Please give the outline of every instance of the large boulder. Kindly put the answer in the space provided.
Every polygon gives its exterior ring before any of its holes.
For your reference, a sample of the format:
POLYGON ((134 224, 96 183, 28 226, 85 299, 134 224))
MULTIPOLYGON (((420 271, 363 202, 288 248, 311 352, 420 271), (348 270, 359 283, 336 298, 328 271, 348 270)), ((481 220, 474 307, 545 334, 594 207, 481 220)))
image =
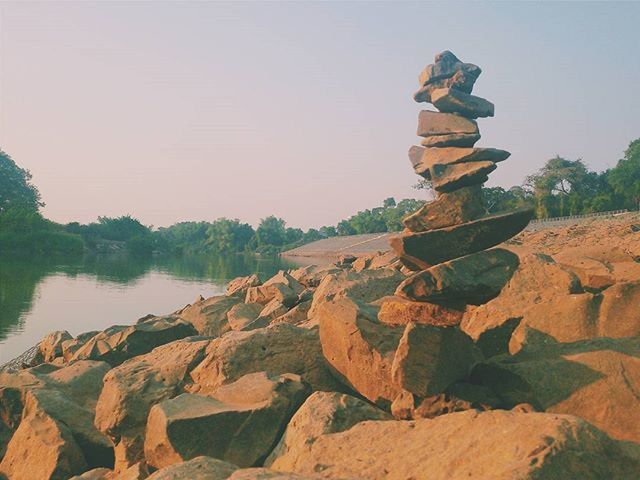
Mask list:
POLYGON ((407 325, 408 323, 427 324, 437 326, 451 326, 458 325, 464 316, 465 308, 464 304, 452 302, 445 306, 440 304, 430 303, 423 301, 412 301, 399 296, 389 296, 375 302, 380 308, 378 315, 378 320, 383 323, 390 325, 407 325))
POLYGON ((317 314, 320 325, 320 339, 324 356, 342 382, 350 387, 369 400, 383 407, 388 407, 401 390, 392 380, 392 369, 395 353, 403 333, 404 327, 383 324, 377 320, 378 308, 373 306, 358 303, 349 298, 344 297, 321 303, 317 314))
POLYGON ((12 438, 0 466, 0 479, 4 476, 10 480, 64 480, 81 473, 89 468, 81 450, 68 427, 62 422, 55 419, 40 409, 36 409, 25 416, 12 438))
POLYGON ((227 313, 227 319, 231 329, 237 331, 246 329, 250 325, 259 317, 260 313, 266 306, 256 302, 251 303, 239 303, 233 306, 227 313))
POLYGON ((309 265, 311 266, 301 267, 298 269, 291 271, 290 274, 292 277, 303 285, 308 288, 314 288, 318 286, 324 277, 330 274, 335 274, 340 272, 342 270, 334 265, 309 265))
MULTIPOLYGON (((230 326, 227 319, 227 314, 235 304, 242 303, 242 299, 236 296, 226 296, 222 295, 200 300, 191 305, 188 305, 176 313, 183 319, 191 324, 196 329, 198 334, 216 337, 221 335, 231 330, 230 326)), ((248 287, 247 292, 249 289, 258 287, 248 287)))
POLYGON ((341 388, 330 372, 327 364, 323 357, 317 329, 307 329, 284 323, 279 323, 269 327, 248 331, 231 332, 220 338, 212 341, 207 348, 205 358, 191 373, 194 383, 192 392, 204 394, 215 390, 222 385, 233 382, 250 373, 265 371, 270 375, 278 375, 286 373, 298 374, 316 390, 335 391, 341 388))
POLYGON ((461 324, 462 329, 474 339, 488 353, 486 346, 490 345, 494 354, 508 351, 515 353, 525 348, 549 341, 572 342, 599 337, 609 337, 618 338, 640 334, 640 315, 636 306, 640 290, 637 282, 616 284, 599 293, 584 292, 576 274, 566 266, 555 263, 551 257, 539 254, 523 256, 520 266, 498 297, 474 310, 468 310, 461 324), (497 332, 504 332, 500 346, 491 341, 497 332))
POLYGON ((306 287, 286 271, 280 270, 279 272, 264 283, 265 286, 276 284, 282 284, 290 288, 295 293, 299 295, 306 287))
POLYGON ((394 383, 402 389, 422 397, 430 396, 441 393, 450 385, 457 381, 465 379, 475 365, 481 358, 478 351, 470 338, 456 327, 438 327, 431 325, 424 325, 409 323, 404 330, 403 335, 398 344, 392 365, 391 376, 394 383))
POLYGON ((191 337, 159 347, 147 354, 136 357, 109 371, 104 379, 104 385, 96 406, 95 424, 99 430, 108 435, 116 446, 115 471, 120 472, 143 459, 144 430, 149 411, 154 404, 173 397, 183 392, 183 387, 190 381, 189 372, 202 361, 209 341, 200 337, 191 337))
POLYGON ((490 248, 514 236, 526 227, 533 215, 533 210, 518 210, 518 211, 490 216, 462 224, 415 234, 407 233, 391 238, 390 244, 404 265, 411 270, 424 270, 434 265, 490 248))
POLYGON ((130 358, 147 353, 156 347, 176 340, 197 334, 196 329, 188 322, 175 315, 163 317, 145 317, 133 326, 113 326, 97 334, 89 340, 72 355, 71 360, 87 359, 105 361, 113 366, 118 365, 130 358))
POLYGON ((384 268, 374 270, 366 270, 358 273, 346 271, 326 276, 317 288, 314 294, 312 304, 308 314, 309 318, 313 318, 322 304, 345 296, 359 302, 368 303, 380 299, 393 293, 404 277, 397 269, 384 268))
POLYGON ((640 432, 637 422, 631 420, 640 418, 640 337, 624 339, 612 339, 604 338, 568 344, 548 344, 513 356, 509 355, 495 357, 490 361, 477 367, 473 374, 474 380, 491 388, 501 399, 506 408, 522 403, 529 403, 538 409, 550 412, 576 415, 590 422, 614 438, 640 443, 640 432))
MULTIPOLYGON (((95 413, 94 409, 82 406, 77 403, 70 397, 58 390, 48 389, 33 389, 27 395, 23 414, 25 418, 48 416, 66 427, 79 447, 85 462, 89 468, 104 467, 112 468, 114 464, 114 455, 113 446, 108 437, 94 427, 93 422, 95 413)), ((22 446, 26 448, 36 447, 38 441, 32 438, 28 441, 37 443, 22 446)), ((8 451, 12 448, 10 443, 8 447, 8 451)))
POLYGON ((494 117, 494 104, 483 98, 475 96, 453 88, 434 89, 431 93, 431 99, 433 104, 439 111, 447 113, 455 113, 463 116, 467 118, 490 117, 494 117))
POLYGON ((298 300, 298 294, 290 287, 287 284, 279 282, 273 282, 268 284, 264 284, 260 286, 248 288, 244 303, 259 303, 263 305, 266 305, 272 301, 275 300, 290 308, 296 304, 298 300))
POLYGON ((74 338, 66 331, 54 331, 45 336, 43 340, 38 345, 38 350, 32 364, 33 365, 45 362, 46 363, 53 362, 55 359, 63 356, 63 342, 71 340, 74 338))
POLYGON ((420 90, 414 95, 414 99, 418 102, 432 102, 432 95, 434 90, 442 88, 450 88, 467 93, 471 93, 474 84, 481 72, 481 68, 473 64, 461 62, 451 51, 443 51, 435 57, 434 63, 426 66, 419 76, 420 90))
POLYGON ((258 286, 262 283, 259 278, 257 274, 251 274, 253 275, 242 277, 238 277, 230 281, 227 286, 226 291, 226 296, 237 296, 243 298, 246 294, 247 288, 258 286))
POLYGON ((71 399, 81 408, 91 411, 95 409, 98 396, 102 387, 102 381, 110 366, 104 362, 90 361, 79 361, 62 367, 51 364, 44 364, 31 368, 14 372, 0 372, 0 430, 3 434, 0 440, 0 458, 11 436, 22 420, 28 393, 32 391, 45 389, 59 392, 64 396, 71 399))
POLYGON ((397 289, 396 294, 415 301, 447 304, 458 303, 479 305, 486 302, 497 296, 515 272, 519 264, 519 259, 517 255, 505 249, 496 248, 491 250, 479 252, 440 264, 418 273, 404 280, 397 289))
POLYGON ((364 421, 343 432, 320 435, 308 448, 295 449, 284 464, 271 466, 275 469, 281 469, 301 474, 314 474, 326 478, 377 478, 394 479, 425 478, 441 480, 468 478, 489 479, 516 479, 531 478, 600 480, 604 478, 621 480, 635 478, 640 467, 639 459, 628 456, 618 443, 590 424, 573 416, 542 413, 521 413, 496 410, 479 413, 474 410, 440 416, 434 419, 423 419, 412 421, 364 421))
POLYGON ((151 409, 147 424, 145 444, 145 458, 150 465, 159 468, 202 455, 209 456, 230 462, 242 467, 258 466, 271 452, 291 417, 309 394, 310 390, 297 375, 287 374, 276 377, 268 377, 264 371, 244 376, 236 382, 219 388, 209 396, 184 394, 156 405, 151 409))
POLYGON ((477 185, 460 189, 453 192, 440 194, 436 200, 427 203, 417 211, 403 219, 403 223, 407 229, 415 233, 423 232, 429 230, 447 227, 453 225, 465 223, 479 218, 485 214, 484 201, 481 186, 477 185))
POLYGON ((224 480, 230 477, 239 467, 230 463, 215 458, 204 456, 199 456, 181 463, 177 463, 161 469, 157 471, 147 478, 148 480, 224 480))
POLYGON ((294 471, 298 468, 294 461, 300 457, 300 450, 309 450, 316 439, 325 434, 340 432, 347 430, 356 424, 368 420, 391 420, 392 418, 389 414, 364 401, 351 396, 334 392, 316 392, 309 397, 291 419, 284 434, 276 447, 265 462, 265 466, 273 469, 287 471, 294 471))

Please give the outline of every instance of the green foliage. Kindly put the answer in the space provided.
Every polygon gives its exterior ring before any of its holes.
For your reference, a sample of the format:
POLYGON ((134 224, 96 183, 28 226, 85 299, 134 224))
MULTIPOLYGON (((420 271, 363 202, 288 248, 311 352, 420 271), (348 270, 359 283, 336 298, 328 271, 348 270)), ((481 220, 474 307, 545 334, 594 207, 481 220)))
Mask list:
POLYGON ((40 194, 37 188, 31 184, 32 175, 29 171, 18 167, 11 157, 0 149, 0 213, 12 208, 16 208, 36 211, 45 204, 41 200, 40 194))
POLYGON ((402 219, 409 214, 420 208, 425 202, 413 199, 404 199, 397 203, 394 198, 389 198, 383 201, 383 206, 361 211, 347 219, 339 222, 335 230, 339 236, 346 235, 376 233, 381 233, 393 231, 399 231, 403 229, 402 219))
POLYGON ((535 198, 531 192, 520 186, 514 186, 507 190, 501 187, 491 187, 483 188, 483 191, 487 213, 495 213, 517 209, 533 207, 535 204, 535 198))
POLYGON ((0 254, 10 254, 33 255, 46 254, 50 255, 81 254, 84 248, 82 237, 65 232, 62 226, 43 218, 40 213, 27 207, 14 207, 0 212, 0 254))
POLYGON ((624 158, 618 161, 617 165, 607 173, 607 180, 613 191, 618 197, 620 204, 626 208, 637 209, 640 205, 640 138, 633 141, 625 152, 624 158))

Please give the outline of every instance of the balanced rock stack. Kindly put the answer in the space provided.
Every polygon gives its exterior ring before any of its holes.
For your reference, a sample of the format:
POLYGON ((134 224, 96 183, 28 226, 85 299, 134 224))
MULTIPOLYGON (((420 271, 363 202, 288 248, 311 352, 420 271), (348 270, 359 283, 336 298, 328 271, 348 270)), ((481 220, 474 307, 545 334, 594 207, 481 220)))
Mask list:
POLYGON ((482 185, 499 162, 506 160, 511 154, 501 149, 473 147, 480 137, 476 118, 494 116, 494 105, 489 101, 471 94, 475 82, 482 71, 478 66, 461 62, 452 52, 446 51, 436 56, 435 63, 427 66, 419 77, 421 88, 414 96, 415 101, 432 103, 439 111, 420 111, 417 133, 422 138, 421 145, 410 147, 409 156, 415 172, 430 181, 438 197, 404 219, 405 231, 391 240, 391 245, 406 268, 421 272, 408 279, 398 288, 398 294, 412 300, 441 302, 450 300, 470 304, 481 303, 498 294, 506 276, 517 267, 517 256, 504 250, 483 251, 512 237, 524 229, 532 217, 532 210, 520 210, 491 215, 486 214, 482 185), (492 276, 494 285, 481 288, 480 284, 489 283, 492 276), (461 283, 469 284, 475 288, 464 288, 461 283), (445 283, 442 277, 446 270, 448 279, 445 283))

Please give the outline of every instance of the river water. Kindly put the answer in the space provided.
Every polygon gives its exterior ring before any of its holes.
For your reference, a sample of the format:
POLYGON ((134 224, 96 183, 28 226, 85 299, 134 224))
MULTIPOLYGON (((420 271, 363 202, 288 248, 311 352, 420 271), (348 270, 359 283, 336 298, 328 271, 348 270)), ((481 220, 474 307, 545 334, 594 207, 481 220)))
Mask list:
POLYGON ((133 258, 123 255, 87 257, 82 259, 49 259, 41 258, 21 259, 0 257, 0 366, 35 344, 51 331, 66 330, 73 335, 92 330, 100 330, 115 324, 132 324, 139 318, 149 313, 160 315, 172 312, 195 300, 200 295, 206 297, 223 293, 227 282, 235 277, 257 273, 264 280, 281 270, 298 267, 292 261, 276 257, 262 258, 241 255, 156 258, 133 258))

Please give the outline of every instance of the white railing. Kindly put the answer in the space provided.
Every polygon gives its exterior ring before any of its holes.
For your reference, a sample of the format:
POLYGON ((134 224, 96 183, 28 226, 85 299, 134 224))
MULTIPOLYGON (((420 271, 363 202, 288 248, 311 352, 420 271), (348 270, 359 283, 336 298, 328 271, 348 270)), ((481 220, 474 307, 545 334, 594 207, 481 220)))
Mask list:
POLYGON ((613 216, 626 213, 629 213, 629 211, 625 209, 621 210, 618 210, 579 215, 575 215, 560 217, 545 218, 539 219, 535 219, 531 220, 530 224, 563 221, 568 220, 588 218, 594 217, 613 216))

